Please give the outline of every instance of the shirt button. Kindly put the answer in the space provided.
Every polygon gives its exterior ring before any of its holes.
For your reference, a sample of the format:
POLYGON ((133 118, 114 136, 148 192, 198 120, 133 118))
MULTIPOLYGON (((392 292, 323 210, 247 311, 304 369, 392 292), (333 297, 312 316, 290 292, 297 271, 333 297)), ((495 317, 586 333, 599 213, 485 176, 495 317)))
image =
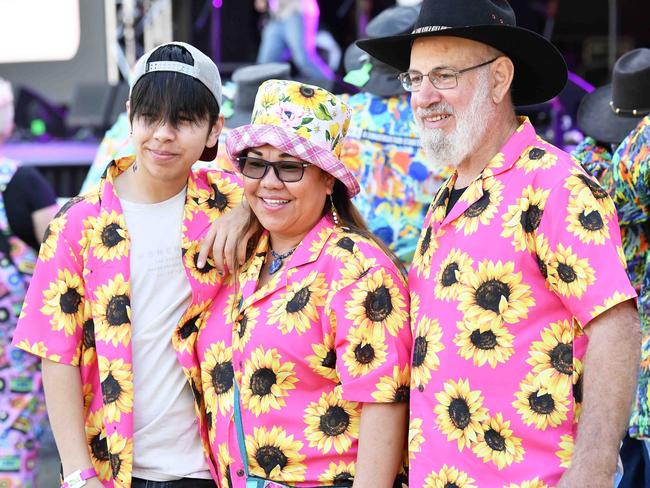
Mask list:
POLYGON ((246 474, 245 473, 243 469, 239 469, 240 470, 237 470, 236 474, 238 475, 236 476, 242 477, 246 474))

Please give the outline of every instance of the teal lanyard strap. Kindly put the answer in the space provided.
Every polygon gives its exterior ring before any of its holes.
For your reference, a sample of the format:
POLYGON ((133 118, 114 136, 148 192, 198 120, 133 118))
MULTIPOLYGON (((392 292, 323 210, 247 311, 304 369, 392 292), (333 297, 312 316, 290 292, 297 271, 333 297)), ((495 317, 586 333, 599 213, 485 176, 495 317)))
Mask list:
POLYGON ((241 414, 241 406, 239 390, 236 380, 233 377, 234 397, 234 417, 240 454, 244 467, 246 476, 248 477, 249 473, 247 454, 245 444, 245 439, 243 430, 243 426, 241 414))

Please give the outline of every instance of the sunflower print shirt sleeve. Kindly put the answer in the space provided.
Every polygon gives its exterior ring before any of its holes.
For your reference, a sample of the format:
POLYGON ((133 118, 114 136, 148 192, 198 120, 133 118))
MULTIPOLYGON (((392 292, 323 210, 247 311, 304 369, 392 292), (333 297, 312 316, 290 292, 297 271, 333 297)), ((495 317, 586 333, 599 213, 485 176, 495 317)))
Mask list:
MULTIPOLYGON (((62 232, 58 232, 53 246, 48 248, 48 260, 43 258, 43 246, 26 297, 13 340, 13 345, 37 356, 70 365, 78 365, 83 335, 84 322, 90 318, 90 309, 84 297, 85 291, 81 261, 62 232)), ((52 225, 57 225, 56 220, 62 217, 57 217, 47 232, 52 232, 52 225)))
POLYGON ((404 280, 394 266, 377 265, 369 268, 363 276, 347 284, 333 295, 329 307, 328 316, 334 335, 334 344, 336 352, 336 369, 341 382, 344 399, 349 401, 386 403, 409 401, 411 335, 409 313, 409 297, 404 280))
POLYGON ((582 326, 586 326, 591 320, 610 308, 636 296, 627 276, 618 222, 614 205, 608 194, 599 184, 576 165, 564 178, 551 189, 548 200, 552 205, 545 206, 535 237, 534 245, 541 272, 546 276, 547 284, 582 326))

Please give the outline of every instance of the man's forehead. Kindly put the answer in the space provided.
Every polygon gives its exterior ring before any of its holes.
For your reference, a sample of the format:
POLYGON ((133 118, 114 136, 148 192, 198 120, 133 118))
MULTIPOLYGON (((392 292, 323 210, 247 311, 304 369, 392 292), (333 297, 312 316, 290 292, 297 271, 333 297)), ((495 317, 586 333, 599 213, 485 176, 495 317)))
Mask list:
POLYGON ((484 44, 463 38, 447 36, 431 36, 416 39, 413 44, 411 51, 410 64, 410 69, 421 70, 428 70, 439 67, 457 67, 468 62, 473 62, 478 59, 481 59, 487 48, 484 44))

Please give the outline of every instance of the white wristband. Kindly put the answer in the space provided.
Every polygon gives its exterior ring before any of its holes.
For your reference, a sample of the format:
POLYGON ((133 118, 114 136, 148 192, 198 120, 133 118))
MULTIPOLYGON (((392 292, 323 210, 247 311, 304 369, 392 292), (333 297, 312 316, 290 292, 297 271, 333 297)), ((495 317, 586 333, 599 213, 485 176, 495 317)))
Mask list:
POLYGON ((85 470, 78 470, 70 474, 64 478, 61 488, 80 488, 86 485, 86 480, 90 479, 97 476, 96 472, 93 468, 89 468, 85 470))

